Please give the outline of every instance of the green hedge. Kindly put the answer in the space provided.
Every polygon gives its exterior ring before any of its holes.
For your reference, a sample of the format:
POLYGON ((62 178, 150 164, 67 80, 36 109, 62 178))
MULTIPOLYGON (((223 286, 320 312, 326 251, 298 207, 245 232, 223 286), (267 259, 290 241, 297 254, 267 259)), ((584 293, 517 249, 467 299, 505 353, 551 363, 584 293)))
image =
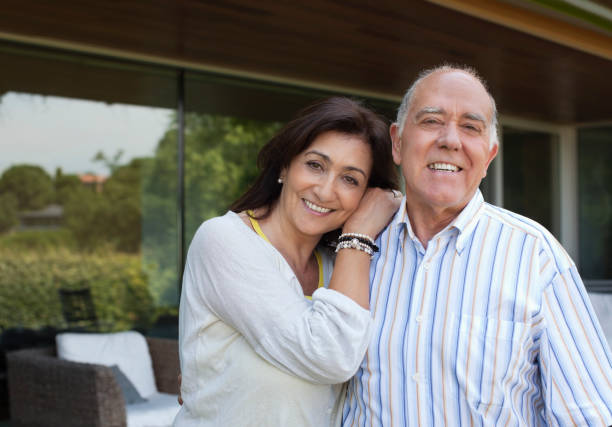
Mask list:
POLYGON ((35 251, 40 252, 54 250, 76 250, 77 247, 75 239, 68 229, 53 229, 51 230, 27 230, 0 235, 0 251, 4 250, 9 251, 35 251))
POLYGON ((60 249, 41 251, 18 251, 0 247, 0 328, 20 327, 36 329, 49 326, 61 329, 67 327, 62 315, 58 290, 62 288, 77 289, 85 285, 91 288, 96 312, 103 330, 112 331, 131 329, 147 329, 154 322, 156 315, 153 299, 149 291, 148 279, 141 266, 140 255, 125 254, 108 252, 79 254, 67 249, 60 249))

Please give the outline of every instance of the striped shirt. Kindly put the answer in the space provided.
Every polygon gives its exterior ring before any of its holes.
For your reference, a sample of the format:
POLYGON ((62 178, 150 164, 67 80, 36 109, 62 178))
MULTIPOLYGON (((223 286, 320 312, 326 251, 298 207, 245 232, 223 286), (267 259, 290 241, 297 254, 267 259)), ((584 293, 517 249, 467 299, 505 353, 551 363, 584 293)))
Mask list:
POLYGON ((349 386, 343 414, 343 426, 395 426, 464 425, 469 426, 612 425, 612 383, 611 354, 575 265, 554 237, 540 225, 526 218, 484 202, 478 190, 471 201, 451 224, 431 239, 425 249, 413 232, 406 211, 405 202, 377 242, 382 251, 371 265, 370 307, 374 320, 373 333, 366 356, 349 386))

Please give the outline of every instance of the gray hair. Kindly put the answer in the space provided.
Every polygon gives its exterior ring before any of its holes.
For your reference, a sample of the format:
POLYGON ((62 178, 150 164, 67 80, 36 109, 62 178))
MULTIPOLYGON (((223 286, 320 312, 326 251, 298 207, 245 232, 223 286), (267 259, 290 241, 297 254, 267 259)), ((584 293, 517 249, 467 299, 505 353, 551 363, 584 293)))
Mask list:
POLYGON ((458 71, 463 72, 469 75, 479 82, 484 88, 490 98, 492 109, 492 118, 489 127, 489 147, 491 148, 498 144, 498 114, 495 101, 493 97, 490 93, 485 82, 472 67, 457 65, 449 65, 445 64, 439 66, 421 71, 416 79, 406 92, 399 107, 396 122, 399 128, 399 133, 402 133, 407 115, 412 103, 415 91, 422 81, 434 73, 458 71))

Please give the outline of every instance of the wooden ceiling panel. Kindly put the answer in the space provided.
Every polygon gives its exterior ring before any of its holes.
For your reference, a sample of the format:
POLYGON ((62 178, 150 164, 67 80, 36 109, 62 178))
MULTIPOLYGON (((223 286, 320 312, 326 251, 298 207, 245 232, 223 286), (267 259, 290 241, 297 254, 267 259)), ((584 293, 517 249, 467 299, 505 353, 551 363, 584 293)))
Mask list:
POLYGON ((252 73, 274 80, 302 82, 309 85, 366 93, 376 93, 388 99, 400 97, 419 70, 445 62, 467 63, 478 69, 488 82, 502 113, 561 123, 612 120, 612 86, 609 81, 612 71, 612 61, 585 53, 423 1, 380 0, 375 3, 363 0, 313 0, 303 3, 262 0, 255 3, 249 0, 124 0, 120 2, 101 2, 97 0, 65 0, 53 2, 38 0, 4 0, 0 17, 0 32, 5 38, 34 37, 43 40, 66 42, 84 50, 91 48, 109 52, 124 52, 156 59, 163 63, 183 63, 234 70, 238 73, 252 73))

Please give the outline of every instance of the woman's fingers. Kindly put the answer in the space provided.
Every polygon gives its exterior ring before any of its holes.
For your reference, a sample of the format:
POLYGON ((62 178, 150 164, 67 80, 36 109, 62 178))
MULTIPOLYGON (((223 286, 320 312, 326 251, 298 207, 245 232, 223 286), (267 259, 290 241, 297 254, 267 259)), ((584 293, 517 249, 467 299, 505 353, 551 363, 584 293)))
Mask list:
POLYGON ((367 234, 374 238, 383 230, 400 206, 401 200, 401 193, 395 190, 390 191, 377 188, 369 188, 366 192, 361 201, 359 206, 346 222, 343 228, 343 232, 351 232, 367 234))

